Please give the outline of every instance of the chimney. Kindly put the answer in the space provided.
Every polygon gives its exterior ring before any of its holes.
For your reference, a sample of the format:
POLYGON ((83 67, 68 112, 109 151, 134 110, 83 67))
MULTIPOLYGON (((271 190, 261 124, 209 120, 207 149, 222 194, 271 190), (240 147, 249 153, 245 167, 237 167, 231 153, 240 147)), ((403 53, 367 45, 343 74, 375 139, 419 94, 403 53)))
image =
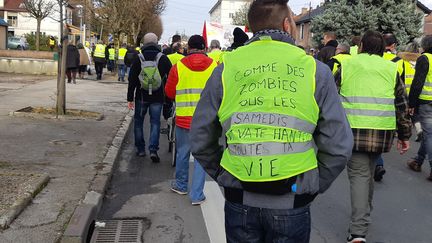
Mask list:
POLYGON ((309 9, 305 7, 304 6, 301 10, 301 14, 303 14, 307 13, 309 9))

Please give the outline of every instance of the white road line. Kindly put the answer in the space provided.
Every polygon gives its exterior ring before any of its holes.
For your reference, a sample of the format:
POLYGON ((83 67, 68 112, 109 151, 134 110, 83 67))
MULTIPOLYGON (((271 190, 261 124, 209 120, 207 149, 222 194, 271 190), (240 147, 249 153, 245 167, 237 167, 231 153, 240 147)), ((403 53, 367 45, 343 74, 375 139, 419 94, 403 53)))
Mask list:
POLYGON ((201 205, 201 208, 204 219, 209 237, 211 243, 226 243, 225 227, 224 214, 224 205, 225 201, 221 191, 217 183, 213 181, 205 181, 204 193, 206 197, 206 201, 201 205))

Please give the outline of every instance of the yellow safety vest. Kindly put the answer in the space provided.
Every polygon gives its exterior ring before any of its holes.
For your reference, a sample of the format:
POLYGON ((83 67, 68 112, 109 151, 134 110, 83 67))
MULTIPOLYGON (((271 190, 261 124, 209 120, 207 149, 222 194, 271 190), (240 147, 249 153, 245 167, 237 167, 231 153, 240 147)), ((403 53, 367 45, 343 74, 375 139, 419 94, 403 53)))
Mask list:
POLYGON ((319 108, 315 99, 315 86, 316 61, 301 49, 287 43, 271 40, 268 36, 224 55, 224 68, 222 76, 223 92, 222 102, 218 114, 220 122, 226 131, 227 147, 224 152, 221 161, 221 166, 240 181, 249 182, 266 182, 287 179, 317 168, 317 160, 314 148, 313 136, 319 117, 319 108))
POLYGON ((191 70, 180 61, 177 63, 178 79, 178 83, 176 87, 176 95, 175 99, 176 105, 176 116, 183 116, 192 117, 195 111, 196 107, 201 95, 201 93, 204 88, 207 81, 210 77, 213 71, 217 65, 214 61, 206 70, 202 71, 195 71, 191 70))
POLYGON ((405 71, 405 79, 406 91, 409 96, 411 86, 415 75, 415 65, 407 61, 404 61, 405 71))
POLYGON ((125 56, 127 52, 127 49, 125 48, 121 48, 119 49, 118 60, 124 60, 125 56))
POLYGON ((404 60, 400 58, 398 61, 398 56, 390 52, 386 52, 383 54, 383 58, 386 60, 388 60, 396 63, 397 65, 398 73, 400 77, 405 78, 403 75, 404 71, 404 60))
POLYGON ((98 44, 95 46, 94 57, 102 58, 105 58, 105 50, 106 46, 102 44, 98 44))
POLYGON ((384 59, 377 55, 370 55, 365 53, 361 53, 356 56, 342 62, 342 76, 340 93, 343 107, 345 108, 348 120, 352 128, 362 129, 385 130, 396 130, 395 93, 397 69, 397 65, 384 59))
POLYGON ((135 50, 139 52, 140 54, 141 52, 141 48, 140 47, 136 47, 135 50))
POLYGON ((359 48, 356 44, 355 46, 351 46, 350 49, 350 55, 353 56, 357 55, 359 50, 359 48))
POLYGON ((54 46, 55 44, 55 40, 51 39, 49 39, 49 44, 50 46, 54 46))
POLYGON ((429 70, 421 93, 419 97, 419 99, 428 101, 432 101, 432 54, 426 53, 422 54, 425 55, 427 58, 429 62, 429 70))
POLYGON ((209 53, 208 52, 208 56, 218 63, 218 64, 222 63, 222 59, 223 53, 221 50, 215 50, 217 51, 213 51, 209 53))
POLYGON ((335 61, 332 72, 334 74, 332 75, 336 74, 337 70, 339 69, 340 65, 342 62, 343 61, 352 57, 350 54, 339 54, 331 58, 335 60, 335 61))
POLYGON ((109 60, 115 60, 115 49, 114 48, 110 48, 109 50, 108 48, 109 56, 109 60))
POLYGON ((171 54, 167 55, 167 56, 169 59, 172 65, 174 65, 178 63, 183 57, 184 59, 184 55, 178 53, 175 53, 171 54))

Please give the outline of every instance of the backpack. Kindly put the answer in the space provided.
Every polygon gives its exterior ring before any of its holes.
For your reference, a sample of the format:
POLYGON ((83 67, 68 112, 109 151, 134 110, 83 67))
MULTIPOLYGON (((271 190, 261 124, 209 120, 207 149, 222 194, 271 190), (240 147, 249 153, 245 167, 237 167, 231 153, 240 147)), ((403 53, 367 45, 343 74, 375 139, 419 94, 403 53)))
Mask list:
POLYGON ((140 85, 141 83, 141 89, 143 89, 148 92, 149 95, 152 95, 152 93, 160 88, 162 83, 162 79, 158 69, 158 64, 160 59, 163 55, 163 54, 159 52, 156 57, 154 61, 146 61, 143 54, 139 54, 138 56, 140 60, 141 64, 141 71, 139 75, 140 85))

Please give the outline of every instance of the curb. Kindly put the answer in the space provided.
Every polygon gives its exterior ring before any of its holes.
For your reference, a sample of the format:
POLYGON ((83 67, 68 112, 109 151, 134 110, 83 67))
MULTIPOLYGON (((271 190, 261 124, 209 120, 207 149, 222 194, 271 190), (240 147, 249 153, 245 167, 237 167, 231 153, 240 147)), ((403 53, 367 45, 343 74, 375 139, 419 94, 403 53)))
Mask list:
POLYGON ((0 217, 0 229, 5 229, 9 227, 9 226, 18 215, 31 203, 33 198, 47 185, 50 179, 50 177, 46 174, 41 174, 40 179, 26 192, 25 192, 23 196, 17 199, 8 211, 0 217))
POLYGON ((68 224, 60 242, 65 243, 85 243, 88 239, 91 226, 94 222, 101 208, 104 195, 110 181, 118 155, 120 154, 120 149, 131 124, 133 116, 130 111, 124 118, 124 120, 117 132, 101 164, 103 168, 97 172, 84 199, 76 208, 68 224))

